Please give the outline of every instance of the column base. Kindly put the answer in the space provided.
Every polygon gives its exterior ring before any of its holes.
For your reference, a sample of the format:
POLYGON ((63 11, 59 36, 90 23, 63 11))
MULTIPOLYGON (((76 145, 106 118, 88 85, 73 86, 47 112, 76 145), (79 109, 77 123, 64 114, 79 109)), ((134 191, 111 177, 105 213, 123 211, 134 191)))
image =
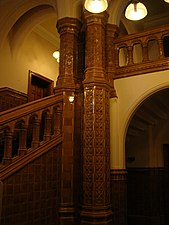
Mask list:
POLYGON ((111 225, 112 223, 112 212, 110 208, 111 207, 105 208, 96 208, 88 207, 90 208, 84 207, 86 208, 83 208, 80 217, 81 215, 81 225, 97 225, 95 224, 104 225, 111 225))
POLYGON ((74 207, 69 205, 66 205, 59 208, 59 224, 62 225, 74 225, 76 224, 75 211, 74 207))

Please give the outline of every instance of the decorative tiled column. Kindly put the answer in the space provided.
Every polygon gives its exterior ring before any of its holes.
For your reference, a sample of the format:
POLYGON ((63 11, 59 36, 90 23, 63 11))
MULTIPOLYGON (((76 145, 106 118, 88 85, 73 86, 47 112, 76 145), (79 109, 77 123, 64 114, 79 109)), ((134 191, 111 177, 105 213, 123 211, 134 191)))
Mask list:
POLYGON ((74 202, 75 190, 75 176, 74 147, 74 128, 75 106, 75 91, 77 79, 77 58, 78 35, 81 24, 77 19, 71 18, 66 17, 59 20, 57 24, 58 31, 60 35, 60 56, 59 75, 56 86, 55 93, 59 93, 63 94, 63 100, 62 123, 62 133, 63 137, 61 163, 61 172, 60 181, 61 185, 60 192, 59 223, 60 225, 75 224, 75 206, 74 202))
POLYGON ((83 154, 83 201, 81 215, 81 224, 85 225, 88 224, 98 224, 103 225, 111 224, 112 211, 110 209, 110 147, 109 140, 110 142, 109 127, 109 103, 110 87, 106 78, 105 65, 105 29, 108 16, 107 13, 93 14, 84 11, 84 16, 86 23, 86 60, 87 65, 84 83, 84 131, 83 135, 84 139, 83 154))

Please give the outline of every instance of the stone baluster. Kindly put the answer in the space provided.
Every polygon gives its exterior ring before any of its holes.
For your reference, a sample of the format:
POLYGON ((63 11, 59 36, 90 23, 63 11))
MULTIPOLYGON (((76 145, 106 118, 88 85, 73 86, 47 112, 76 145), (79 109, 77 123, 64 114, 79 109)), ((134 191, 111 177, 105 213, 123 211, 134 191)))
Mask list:
POLYGON ((119 66, 119 58, 120 50, 116 45, 115 52, 115 67, 118 68, 119 66))
POLYGON ((39 139, 40 135, 40 119, 36 117, 35 117, 33 121, 33 129, 32 140, 31 147, 34 148, 38 147, 40 143, 39 139))
POLYGON ((43 140, 46 141, 50 140, 51 136, 51 123, 52 119, 51 114, 50 112, 47 112, 45 116, 45 120, 44 131, 44 135, 43 140))
POLYGON ((148 47, 148 43, 147 42, 143 42, 142 46, 142 50, 143 62, 147 62, 149 59, 148 47))
POLYGON ((28 126, 26 125, 21 125, 21 128, 19 130, 19 145, 18 154, 19 156, 24 155, 26 154, 27 150, 26 146, 27 136, 27 130, 28 126))
POLYGON ((5 133, 4 138, 5 136, 4 145, 4 154, 2 162, 5 165, 9 165, 12 161, 12 149, 13 133, 14 133, 13 129, 8 128, 8 129, 5 130, 5 133))
POLYGON ((54 113, 54 135, 58 135, 61 134, 62 120, 62 110, 59 108, 57 108, 54 113))
POLYGON ((164 58, 164 53, 163 40, 159 38, 158 41, 159 54, 159 58, 162 59, 164 58))
POLYGON ((127 47, 128 53, 128 65, 133 65, 133 46, 129 46, 127 47))

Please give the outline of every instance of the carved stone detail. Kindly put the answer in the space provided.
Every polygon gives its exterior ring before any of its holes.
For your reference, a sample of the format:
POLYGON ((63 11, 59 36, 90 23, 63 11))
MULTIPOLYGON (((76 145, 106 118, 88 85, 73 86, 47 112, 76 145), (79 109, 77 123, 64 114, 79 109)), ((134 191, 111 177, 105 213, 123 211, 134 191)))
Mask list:
POLYGON ((57 89, 62 88, 68 88, 69 85, 69 89, 74 88, 75 88, 75 78, 77 77, 76 72, 77 74, 77 51, 78 53, 77 46, 78 35, 80 28, 81 24, 80 21, 74 18, 63 18, 58 21, 57 25, 58 31, 60 35, 60 58, 59 75, 57 83, 57 89))
POLYGON ((108 16, 107 12, 96 15, 98 14, 93 14, 86 12, 84 13, 86 24, 87 22, 86 35, 86 63, 87 65, 85 77, 85 83, 94 82, 103 82, 104 79, 105 81, 105 27, 108 16))
POLYGON ((109 112, 109 100, 110 86, 106 78, 105 67, 105 34, 106 22, 108 17, 107 13, 93 14, 86 12, 84 14, 87 25, 86 32, 87 37, 86 44, 86 61, 87 65, 84 83, 84 136, 83 159, 83 205, 81 214, 82 218, 82 224, 93 224, 95 220, 100 221, 100 224, 109 224, 111 215, 110 204, 110 155, 109 112))

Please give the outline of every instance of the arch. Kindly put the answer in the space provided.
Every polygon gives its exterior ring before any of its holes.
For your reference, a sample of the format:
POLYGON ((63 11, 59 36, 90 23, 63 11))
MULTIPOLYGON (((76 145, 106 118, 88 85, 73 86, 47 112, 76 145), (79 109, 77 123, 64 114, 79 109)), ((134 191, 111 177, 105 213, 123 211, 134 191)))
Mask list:
POLYGON ((38 6, 28 11, 21 17, 19 19, 14 25, 10 31, 8 36, 9 36, 10 45, 12 52, 12 53, 16 53, 16 51, 19 51, 25 39, 30 33, 35 26, 44 20, 52 16, 56 16, 54 11, 53 8, 54 7, 43 5, 39 6, 38 6))
POLYGON ((56 14, 56 6, 52 4, 50 0, 44 0, 30 1, 28 0, 23 2, 22 0, 16 0, 14 4, 15 4, 15 6, 14 8, 12 3, 9 4, 8 0, 4 2, 1 7, 1 19, 0 24, 1 28, 0 33, 0 48, 2 48, 4 42, 8 35, 8 34, 12 28, 22 16, 30 10, 36 7, 43 5, 45 5, 49 7, 52 7, 56 14))
POLYGON ((122 14, 124 10, 128 3, 128 0, 121 0, 117 1, 109 1, 109 6, 107 12, 108 10, 109 16, 108 22, 116 25, 119 26, 122 14))
POLYGON ((83 10, 83 6, 84 0, 61 0, 63 1, 57 0, 58 12, 58 19, 60 19, 66 17, 70 17, 80 19, 81 17, 82 12, 83 10))
POLYGON ((149 89, 140 95, 137 99, 132 105, 130 108, 129 108, 127 117, 125 122, 123 134, 122 136, 123 136, 124 143, 122 144, 125 144, 127 131, 128 129, 128 127, 133 116, 141 104, 148 98, 155 93, 156 93, 164 89, 169 88, 169 81, 166 82, 159 85, 157 85, 149 89))

